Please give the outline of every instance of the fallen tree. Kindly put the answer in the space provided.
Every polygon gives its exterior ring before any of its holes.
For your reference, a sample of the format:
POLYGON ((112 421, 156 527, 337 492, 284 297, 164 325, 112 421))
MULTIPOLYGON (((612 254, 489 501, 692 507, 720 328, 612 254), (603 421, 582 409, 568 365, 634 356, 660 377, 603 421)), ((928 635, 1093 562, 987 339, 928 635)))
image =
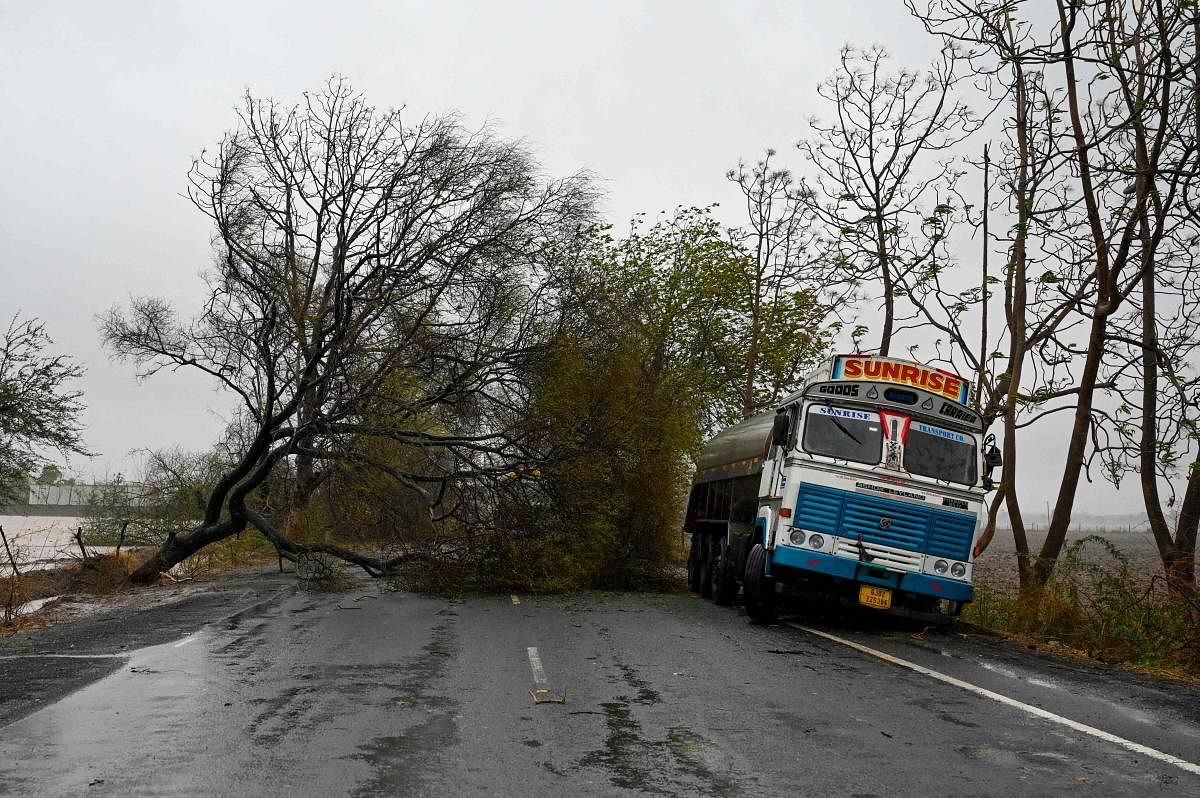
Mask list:
POLYGON ((429 116, 410 124, 399 110, 378 111, 338 78, 291 108, 247 94, 235 127, 212 154, 203 153, 190 170, 189 199, 214 223, 215 262, 206 276, 207 297, 199 316, 183 321, 164 300, 139 297, 101 318, 102 339, 116 356, 135 362, 140 378, 180 368, 200 370, 238 400, 242 437, 226 468, 207 493, 201 523, 181 533, 172 532, 131 578, 147 582, 205 547, 253 526, 288 560, 311 553, 338 557, 377 577, 391 572, 413 553, 378 558, 332 543, 298 541, 264 511, 258 490, 284 466, 298 477, 291 501, 302 505, 325 464, 349 461, 381 471, 419 497, 433 524, 454 515, 455 486, 510 471, 532 457, 514 423, 524 397, 519 365, 536 356, 554 293, 551 277, 558 259, 571 257, 579 230, 590 218, 593 194, 586 175, 546 182, 524 147, 483 132, 468 132, 452 117, 429 116), (375 459, 368 443, 382 438, 418 454, 395 462, 375 459))

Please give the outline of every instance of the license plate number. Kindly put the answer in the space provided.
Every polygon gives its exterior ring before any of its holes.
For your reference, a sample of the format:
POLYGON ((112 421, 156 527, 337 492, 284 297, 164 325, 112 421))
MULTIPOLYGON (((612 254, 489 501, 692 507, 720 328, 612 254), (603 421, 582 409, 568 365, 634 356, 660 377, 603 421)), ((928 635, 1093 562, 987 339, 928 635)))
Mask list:
POLYGON ((872 608, 885 610, 891 608, 892 598, 892 593, 891 589, 866 585, 860 585, 859 598, 859 604, 872 608))

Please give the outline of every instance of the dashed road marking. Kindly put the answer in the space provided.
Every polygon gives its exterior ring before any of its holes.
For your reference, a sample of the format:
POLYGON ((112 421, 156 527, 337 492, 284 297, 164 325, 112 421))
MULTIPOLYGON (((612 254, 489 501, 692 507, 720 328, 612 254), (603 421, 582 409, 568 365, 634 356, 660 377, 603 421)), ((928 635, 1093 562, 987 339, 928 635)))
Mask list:
POLYGON ((512 595, 510 596, 511 600, 512 605, 520 605, 520 600, 517 595, 512 595))
POLYGON ((174 648, 179 648, 193 641, 196 637, 198 633, 194 633, 189 635, 173 645, 174 648))
POLYGON ((975 694, 1114 744, 1136 753, 1174 765, 1187 772, 1200 776, 1200 765, 1056 714, 1035 706, 942 673, 850 640, 819 630, 788 622, 791 627, 845 646, 889 663, 914 671, 975 694))
POLYGON ((536 647, 527 647, 527 654, 535 684, 540 685, 546 684, 547 680, 545 672, 536 647))

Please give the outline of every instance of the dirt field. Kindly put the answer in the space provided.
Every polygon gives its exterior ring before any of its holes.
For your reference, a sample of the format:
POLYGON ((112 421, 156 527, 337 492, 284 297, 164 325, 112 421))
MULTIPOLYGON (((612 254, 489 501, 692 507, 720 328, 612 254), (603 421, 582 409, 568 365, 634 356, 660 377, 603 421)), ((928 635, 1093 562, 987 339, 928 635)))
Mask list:
MULTIPOLYGON (((1147 529, 1125 528, 1085 528, 1070 530, 1064 550, 1072 543, 1091 535, 1099 536, 1110 542, 1129 559, 1131 571, 1148 583, 1154 576, 1162 573, 1162 568, 1151 533, 1147 529)), ((1017 583, 1016 551, 1011 530, 999 528, 990 546, 977 560, 975 566, 975 583, 1001 587, 1015 587, 1017 583)), ((1031 527, 1027 533, 1031 551, 1037 553, 1045 539, 1045 527, 1031 527)), ((1086 550, 1090 561, 1099 562, 1110 559, 1099 546, 1088 546, 1086 550)))

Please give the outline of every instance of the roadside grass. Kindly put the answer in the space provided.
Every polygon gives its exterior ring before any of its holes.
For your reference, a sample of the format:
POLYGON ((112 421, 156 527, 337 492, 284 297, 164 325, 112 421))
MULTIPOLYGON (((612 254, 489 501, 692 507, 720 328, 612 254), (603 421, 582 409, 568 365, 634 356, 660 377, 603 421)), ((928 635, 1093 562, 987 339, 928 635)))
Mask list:
MULTIPOLYGON (((89 556, 85 558, 77 555, 55 567, 32 569, 22 568, 18 574, 9 573, 0 577, 0 633, 43 625, 49 620, 44 612, 28 613, 20 612, 22 606, 37 600, 83 594, 96 596, 113 595, 134 589, 127 577, 153 551, 153 547, 130 547, 117 552, 95 552, 90 549, 105 543, 84 537, 85 543, 89 550, 89 556)), ((248 534, 215 544, 182 563, 166 575, 168 581, 181 582, 201 579, 227 571, 254 565, 263 566, 276 563, 275 551, 260 536, 248 534)))
POLYGON ((1194 679, 1200 678, 1200 590, 1193 596, 1171 597, 1161 576, 1146 577, 1135 574, 1127 557, 1108 540, 1093 534, 1072 544, 1061 558, 1049 583, 1041 592, 1024 594, 1015 589, 977 583, 975 600, 965 608, 962 619, 1020 641, 1056 651, 1158 674, 1194 679))

